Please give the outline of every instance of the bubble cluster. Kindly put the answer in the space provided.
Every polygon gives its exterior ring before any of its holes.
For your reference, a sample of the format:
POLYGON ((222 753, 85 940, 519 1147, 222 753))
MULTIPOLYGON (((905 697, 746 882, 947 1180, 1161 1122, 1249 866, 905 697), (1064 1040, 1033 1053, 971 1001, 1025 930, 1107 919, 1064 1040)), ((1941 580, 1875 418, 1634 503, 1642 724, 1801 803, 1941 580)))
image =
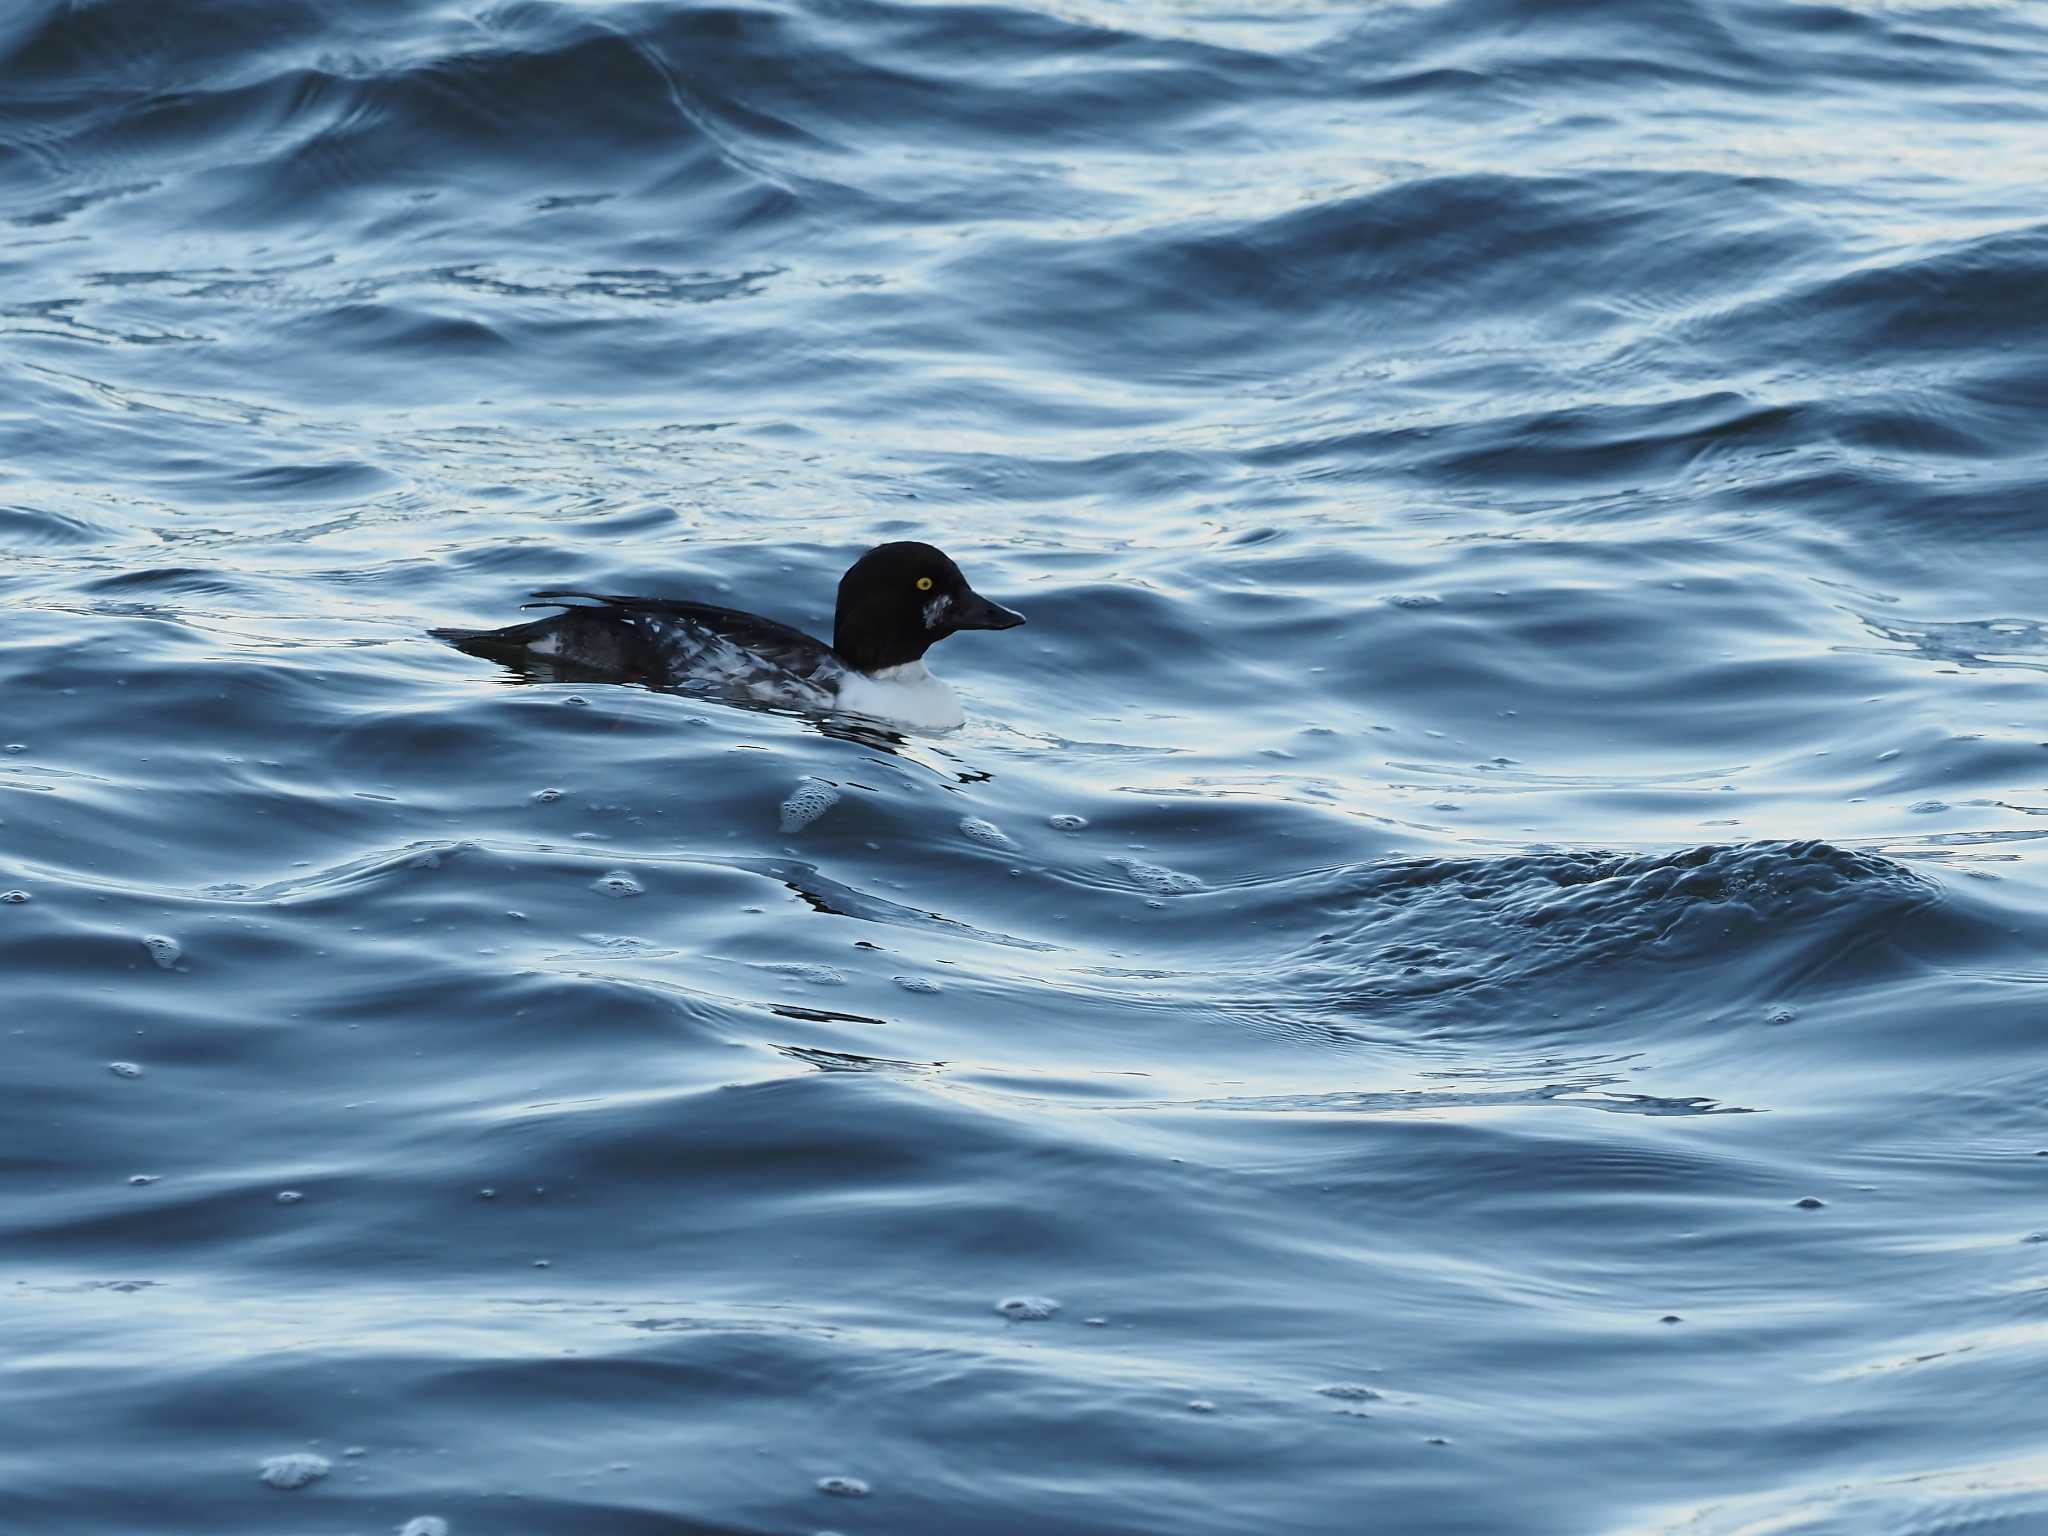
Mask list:
POLYGON ((171 970, 177 967, 182 957, 182 948, 178 941, 167 936, 153 935, 144 937, 141 941, 153 962, 162 969, 171 970))
POLYGON ((1060 1304, 1057 1300, 1040 1296, 1015 1296, 1002 1299, 996 1304, 995 1311, 1014 1321, 1040 1321, 1049 1319, 1059 1310, 1060 1304))
POLYGON ((762 963, 759 968, 807 985, 822 986, 846 985, 848 978, 844 973, 828 965, 806 962, 762 963))
POLYGON ((793 834, 817 821, 841 799, 840 789, 819 779, 805 777, 781 804, 779 825, 783 834, 793 834))
POLYGON ((966 817, 959 822, 959 830, 970 839, 998 849, 1015 850, 1019 845, 992 822, 977 817, 966 817))
POLYGON ((1314 1389, 1319 1395, 1346 1402, 1378 1401, 1382 1398, 1382 1393, 1361 1384, 1345 1382, 1325 1385, 1314 1389))
POLYGON ((296 1452, 267 1458, 261 1465, 260 1480, 272 1488, 283 1490, 296 1490, 327 1476, 332 1470, 331 1461, 314 1453, 296 1452))
POLYGON ((612 870, 599 877, 592 885, 592 889, 605 896, 615 899, 626 899, 644 894, 646 888, 632 876, 622 870, 612 870))
POLYGON ((1192 893, 1204 889, 1204 884, 1198 877, 1131 857, 1110 858, 1109 863, 1121 870, 1139 887, 1163 895, 1192 893))

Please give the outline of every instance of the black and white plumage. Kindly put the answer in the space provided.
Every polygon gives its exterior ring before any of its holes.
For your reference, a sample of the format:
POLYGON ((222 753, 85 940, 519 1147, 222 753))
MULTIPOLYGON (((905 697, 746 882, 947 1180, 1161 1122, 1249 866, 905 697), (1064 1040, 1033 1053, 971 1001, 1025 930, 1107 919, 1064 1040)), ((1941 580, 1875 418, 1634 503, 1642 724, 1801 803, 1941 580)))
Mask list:
POLYGON ((433 630, 469 654, 563 675, 712 693, 744 702, 823 712, 854 713, 926 729, 950 729, 965 718, 951 689, 927 671, 922 658, 931 645, 963 629, 1011 629, 1024 617, 975 593, 950 557, 929 544, 902 542, 879 545, 863 554, 840 580, 832 645, 758 614, 694 602, 553 590, 534 593, 536 600, 562 609, 545 618, 496 630, 433 630))

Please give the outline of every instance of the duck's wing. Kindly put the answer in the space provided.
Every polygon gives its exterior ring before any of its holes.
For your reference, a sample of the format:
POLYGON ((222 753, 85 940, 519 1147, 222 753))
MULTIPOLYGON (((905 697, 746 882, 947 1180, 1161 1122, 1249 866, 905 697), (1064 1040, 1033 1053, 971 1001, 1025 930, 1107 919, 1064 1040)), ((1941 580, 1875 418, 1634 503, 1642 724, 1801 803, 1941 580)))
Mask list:
POLYGON ((560 618, 623 625, 646 637, 662 653, 671 671, 682 674, 701 662, 728 651, 735 657, 752 656, 805 680, 837 664, 829 646, 801 630, 752 613, 696 602, 551 589, 532 593, 536 605, 560 605, 568 611, 560 618))
POLYGON ((481 630, 438 628, 429 632, 473 656, 500 661, 536 681, 630 681, 662 686, 667 682, 667 662, 653 637, 623 614, 607 607, 577 605, 551 616, 501 628, 481 630))

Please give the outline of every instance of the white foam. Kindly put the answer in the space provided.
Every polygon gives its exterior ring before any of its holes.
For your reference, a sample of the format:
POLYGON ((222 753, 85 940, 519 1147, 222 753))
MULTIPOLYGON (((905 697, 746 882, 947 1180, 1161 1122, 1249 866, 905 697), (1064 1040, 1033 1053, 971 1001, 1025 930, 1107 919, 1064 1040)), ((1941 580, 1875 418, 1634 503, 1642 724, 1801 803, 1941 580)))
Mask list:
POLYGON ((1129 857, 1110 858, 1109 863, 1125 872, 1133 882, 1145 889, 1161 894, 1187 894, 1205 889, 1204 884, 1198 877, 1129 857))
POLYGON ((848 977, 838 969, 825 964, 805 962, 764 962, 756 964, 757 969, 774 973, 808 985, 824 986, 845 985, 848 977))
POLYGON ((971 839, 999 849, 1014 850, 1018 848, 1018 844, 993 823, 980 818, 968 817, 960 821, 958 830, 971 839))
POLYGON ((995 1311, 1014 1321, 1046 1321, 1056 1314, 1061 1305, 1056 1299, 1040 1296, 1016 1296, 1003 1299, 996 1304, 995 1311))
POLYGON ((794 834, 818 820, 841 799, 839 789, 822 780, 806 777, 800 781, 780 806, 780 829, 785 834, 794 834))
POLYGON ((314 1453, 296 1452, 267 1458, 261 1465, 260 1480, 271 1487, 282 1490, 296 1490, 327 1476, 332 1470, 331 1461, 314 1453))

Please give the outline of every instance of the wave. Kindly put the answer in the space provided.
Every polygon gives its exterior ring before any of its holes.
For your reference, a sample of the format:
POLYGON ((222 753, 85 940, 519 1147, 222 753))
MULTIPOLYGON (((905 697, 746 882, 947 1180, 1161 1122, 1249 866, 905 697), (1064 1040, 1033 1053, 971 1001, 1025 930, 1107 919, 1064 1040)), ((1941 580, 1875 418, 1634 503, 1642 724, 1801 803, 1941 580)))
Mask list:
POLYGON ((1973 917, 1945 922, 1946 893, 1925 875, 1879 855, 1817 841, 1704 846, 1670 854, 1532 853, 1499 858, 1402 861, 1337 871, 1282 887, 1297 933, 1309 904, 1319 932, 1286 946, 1277 961, 1258 967, 1269 988, 1250 999, 1261 1011, 1312 998, 1323 1015, 1400 1033, 1439 1027, 1463 1032, 1606 1028, 1642 1033, 1655 1027, 1639 1010, 1673 1004, 1683 1028, 1703 1022, 1697 1015, 1758 1020, 1808 987, 1835 989, 1916 968, 1916 957, 1942 943, 1966 943, 1973 917), (1529 1018, 1532 1006, 1571 1023, 1549 1024, 1529 1018), (1629 1010, 1605 1021, 1580 1009, 1629 1010))

